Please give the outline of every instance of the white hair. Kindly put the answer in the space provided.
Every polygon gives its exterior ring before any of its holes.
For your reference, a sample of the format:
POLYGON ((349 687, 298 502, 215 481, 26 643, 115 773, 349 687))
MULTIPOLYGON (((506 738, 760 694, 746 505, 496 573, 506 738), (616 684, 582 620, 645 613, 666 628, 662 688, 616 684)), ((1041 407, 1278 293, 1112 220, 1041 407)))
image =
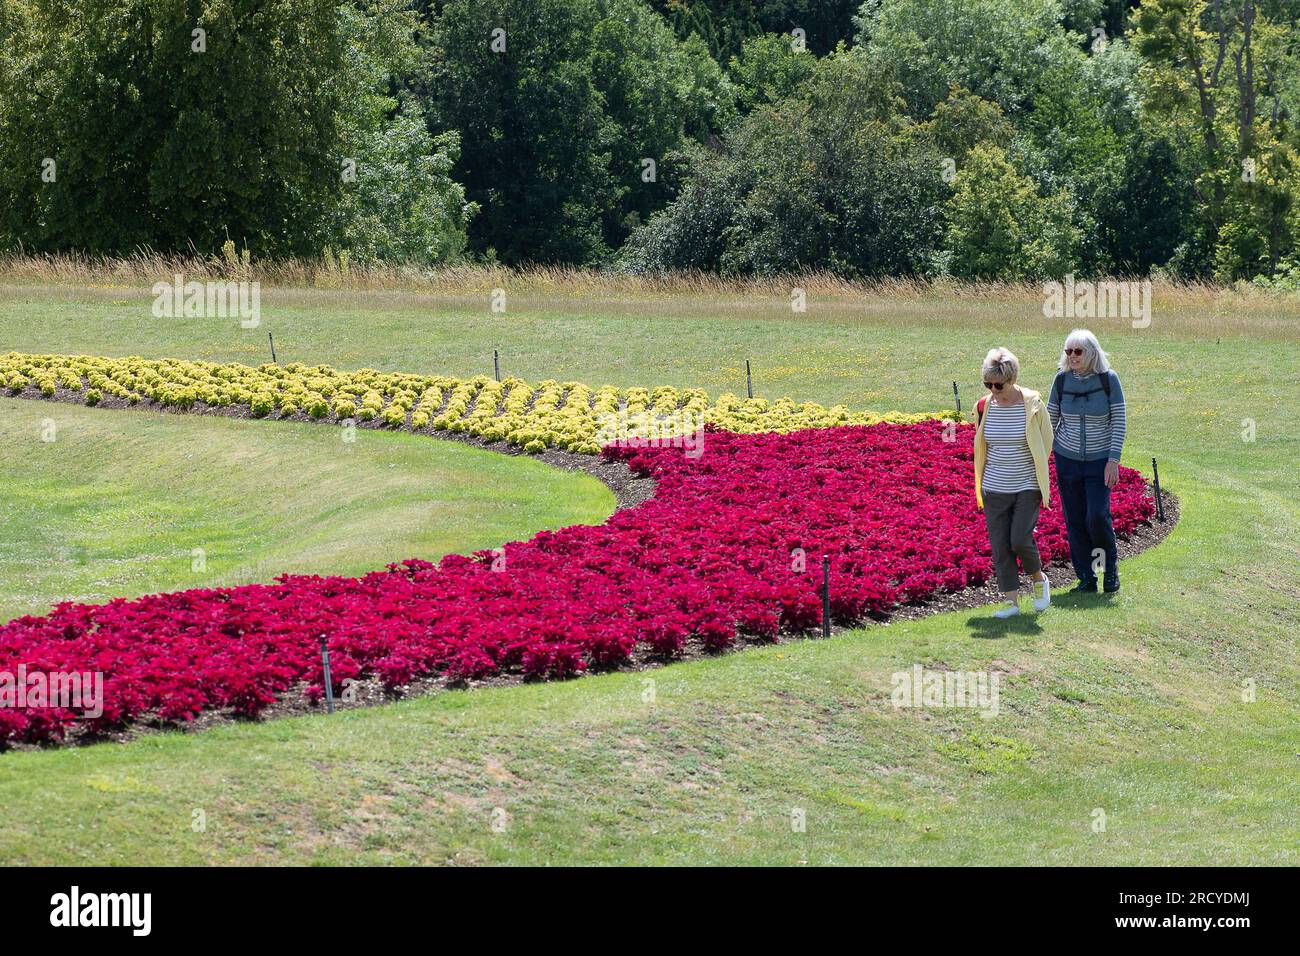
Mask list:
POLYGON ((987 354, 982 367, 982 373, 987 378, 991 376, 1000 381, 1007 384, 1014 384, 1018 379, 1020 365, 1017 357, 1006 348, 993 348, 987 354))
POLYGON ((1101 374, 1110 370, 1109 357, 1101 347, 1095 335, 1088 329, 1075 329, 1069 333, 1064 343, 1058 366, 1059 371, 1071 370, 1064 348, 1084 348, 1082 375, 1086 376, 1093 373, 1101 374))

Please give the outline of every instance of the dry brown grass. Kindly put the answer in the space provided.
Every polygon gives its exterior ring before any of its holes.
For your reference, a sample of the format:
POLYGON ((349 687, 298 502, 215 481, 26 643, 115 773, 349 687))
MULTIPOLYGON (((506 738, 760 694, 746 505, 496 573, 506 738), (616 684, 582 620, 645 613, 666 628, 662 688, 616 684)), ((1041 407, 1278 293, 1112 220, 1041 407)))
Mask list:
MULTIPOLYGON (((428 269, 401 266, 341 264, 335 257, 244 262, 229 249, 225 256, 183 256, 146 253, 120 258, 67 254, 52 255, 0 254, 0 294, 63 293, 74 288, 93 298, 130 292, 144 296, 157 280, 257 279, 263 286, 264 301, 335 309, 482 309, 496 288, 508 292, 511 312, 552 311, 616 315, 637 314, 663 318, 707 316, 862 323, 987 323, 992 319, 1041 321, 1044 292, 1041 283, 904 279, 852 280, 824 272, 754 278, 726 277, 696 272, 655 275, 628 275, 562 266, 509 267, 473 265, 428 269), (803 290, 809 306, 806 313, 793 313, 790 300, 795 288, 803 290)), ((1272 293, 1242 284, 1230 287, 1156 279, 1151 283, 1156 326, 1190 335, 1257 334, 1293 338, 1300 334, 1300 295, 1272 293)), ((1101 330, 1112 321, 1099 319, 1088 323, 1101 330)))
MULTIPOLYGON (((342 264, 335 258, 263 260, 244 263, 233 257, 168 255, 142 252, 128 257, 108 257, 79 254, 0 254, 0 281, 26 281, 41 284, 97 285, 148 284, 182 274, 188 280, 246 278, 273 287, 298 289, 323 288, 368 291, 388 290, 438 294, 478 294, 501 288, 530 293, 688 297, 694 296, 789 297, 794 287, 819 298, 862 297, 896 299, 949 298, 956 294, 973 301, 1041 301, 1043 292, 1038 282, 968 282, 906 278, 855 280, 820 271, 764 277, 723 277, 702 271, 633 276, 578 267, 537 265, 518 268, 501 266, 467 265, 425 269, 407 266, 342 264)), ((1155 297, 1168 305, 1207 305, 1229 295, 1245 300, 1276 301, 1277 295, 1242 286, 1230 288, 1203 282, 1179 283, 1161 279, 1152 282, 1155 297)))

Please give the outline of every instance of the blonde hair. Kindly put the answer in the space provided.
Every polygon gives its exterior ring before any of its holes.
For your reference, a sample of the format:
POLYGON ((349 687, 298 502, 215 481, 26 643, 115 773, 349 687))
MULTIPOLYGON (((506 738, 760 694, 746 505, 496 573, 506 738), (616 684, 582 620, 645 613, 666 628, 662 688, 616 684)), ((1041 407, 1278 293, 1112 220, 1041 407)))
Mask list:
POLYGON ((1075 329, 1069 333, 1064 343, 1058 366, 1059 371, 1066 371, 1070 369, 1065 348, 1080 347, 1084 349, 1084 364, 1081 374, 1086 376, 1093 373, 1102 374, 1110 370, 1109 357, 1102 349, 1095 335, 1088 329, 1075 329))
POLYGON ((993 348, 987 354, 983 364, 982 373, 985 378, 992 377, 1006 384, 1014 384, 1018 380, 1020 365, 1016 356, 1006 348, 993 348))

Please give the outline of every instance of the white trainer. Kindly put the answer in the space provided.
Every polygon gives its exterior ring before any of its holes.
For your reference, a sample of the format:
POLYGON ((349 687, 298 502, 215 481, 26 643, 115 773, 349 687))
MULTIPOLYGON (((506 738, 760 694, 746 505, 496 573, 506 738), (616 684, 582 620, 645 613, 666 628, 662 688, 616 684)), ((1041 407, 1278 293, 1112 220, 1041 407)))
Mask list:
POLYGON ((1010 602, 1007 606, 998 611, 994 612, 992 616, 999 619, 1006 619, 1020 614, 1018 600, 1010 602))
POLYGON ((1033 600, 1033 606, 1036 611, 1044 611, 1050 606, 1050 584, 1045 576, 1041 582, 1034 582, 1035 588, 1041 587, 1041 592, 1039 596, 1035 596, 1033 600))

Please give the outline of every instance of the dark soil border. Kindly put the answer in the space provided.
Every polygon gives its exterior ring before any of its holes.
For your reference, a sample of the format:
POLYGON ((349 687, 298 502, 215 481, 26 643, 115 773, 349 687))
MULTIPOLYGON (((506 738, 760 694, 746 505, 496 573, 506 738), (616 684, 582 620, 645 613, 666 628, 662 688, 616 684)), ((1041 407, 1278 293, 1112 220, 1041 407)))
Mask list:
MULTIPOLYGON (((453 441, 504 454, 534 458, 561 469, 588 473, 606 484, 615 495, 618 510, 634 507, 654 496, 654 479, 635 475, 624 462, 554 449, 535 454, 505 442, 491 442, 463 433, 432 429, 392 428, 377 417, 369 421, 353 420, 358 428, 408 432, 453 441)), ((8 745, 13 750, 29 750, 112 741, 123 742, 146 735, 170 731, 196 732, 227 723, 254 722, 281 717, 325 713, 325 701, 311 702, 303 684, 285 691, 277 702, 265 708, 256 719, 242 718, 225 711, 205 711, 190 722, 178 724, 142 719, 117 732, 96 735, 81 730, 74 724, 62 742, 8 745)), ((335 698, 335 708, 340 711, 372 706, 453 689, 466 690, 523 684, 523 675, 507 674, 454 684, 439 675, 420 678, 391 693, 376 678, 354 682, 343 698, 335 698)), ((993 577, 983 585, 935 595, 924 601, 898 606, 888 613, 848 626, 832 626, 832 635, 947 612, 985 607, 1002 599, 993 577)), ((1120 561, 1160 544, 1173 530, 1181 517, 1180 500, 1167 489, 1161 488, 1165 520, 1145 522, 1127 538, 1116 541, 1120 561)), ((751 646, 774 643, 738 636, 736 645, 725 651, 708 650, 699 641, 689 641, 678 656, 664 657, 639 646, 619 671, 643 671, 682 661, 739 652, 751 646)), ((188 410, 180 410, 144 399, 133 404, 107 395, 96 407, 148 411, 159 414, 202 415, 259 420, 246 406, 209 406, 200 402, 188 410)), ((83 393, 59 387, 52 397, 29 385, 24 391, 7 397, 85 406, 83 393)), ((1054 590, 1064 588, 1077 581, 1071 566, 1059 562, 1044 568, 1054 590)), ((333 414, 315 420, 301 411, 284 418, 277 412, 263 420, 339 425, 340 420, 333 414)), ((819 632, 781 633, 779 641, 820 639, 819 632)), ((593 668, 573 680, 607 672, 593 668)), ((1022 599, 1029 585, 1023 584, 1022 599)))

